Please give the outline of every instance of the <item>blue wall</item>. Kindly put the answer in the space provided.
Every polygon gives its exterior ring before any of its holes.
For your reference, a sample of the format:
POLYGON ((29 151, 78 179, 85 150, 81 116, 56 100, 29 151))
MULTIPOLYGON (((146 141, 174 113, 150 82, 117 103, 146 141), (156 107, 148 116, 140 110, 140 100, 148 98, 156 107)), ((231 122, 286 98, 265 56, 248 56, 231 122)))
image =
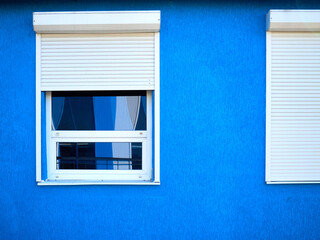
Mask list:
POLYGON ((0 3, 0 143, 0 239, 320 239, 320 185, 266 185, 264 181, 265 149, 265 15, 269 9, 320 8, 320 1, 305 3, 301 0, 289 2, 281 0, 268 2, 250 1, 245 3, 226 1, 213 2, 149 1, 112 2, 88 1, 22 1, 13 3, 9 1, 0 3), (160 9, 162 14, 161 37, 161 186, 81 186, 37 187, 35 180, 35 36, 32 25, 32 11, 98 10, 142 10, 160 9))

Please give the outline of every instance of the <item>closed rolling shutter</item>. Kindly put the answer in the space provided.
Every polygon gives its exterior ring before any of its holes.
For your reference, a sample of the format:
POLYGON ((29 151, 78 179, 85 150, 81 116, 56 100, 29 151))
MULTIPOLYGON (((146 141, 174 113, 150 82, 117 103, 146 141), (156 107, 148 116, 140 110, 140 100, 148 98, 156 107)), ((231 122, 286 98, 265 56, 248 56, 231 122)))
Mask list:
POLYGON ((320 32, 268 32, 267 37, 267 102, 266 153, 267 159, 266 178, 267 182, 314 181, 320 181, 320 32))
POLYGON ((40 49, 41 54, 40 61, 40 73, 41 91, 47 91, 82 90, 153 90, 155 86, 155 33, 139 33, 111 34, 108 33, 104 34, 41 34, 40 49))

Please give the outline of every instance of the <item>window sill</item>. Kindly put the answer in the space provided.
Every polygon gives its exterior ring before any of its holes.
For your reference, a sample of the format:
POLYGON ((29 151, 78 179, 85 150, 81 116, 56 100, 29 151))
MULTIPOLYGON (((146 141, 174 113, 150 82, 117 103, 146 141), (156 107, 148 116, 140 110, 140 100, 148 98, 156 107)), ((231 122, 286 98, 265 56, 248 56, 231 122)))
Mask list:
POLYGON ((152 182, 132 181, 61 181, 47 181, 49 180, 45 181, 37 182, 37 185, 40 186, 71 186, 90 185, 160 185, 160 182, 152 182))
POLYGON ((273 181, 275 182, 266 181, 266 184, 270 185, 277 184, 320 184, 320 181, 278 181, 280 182, 273 181))

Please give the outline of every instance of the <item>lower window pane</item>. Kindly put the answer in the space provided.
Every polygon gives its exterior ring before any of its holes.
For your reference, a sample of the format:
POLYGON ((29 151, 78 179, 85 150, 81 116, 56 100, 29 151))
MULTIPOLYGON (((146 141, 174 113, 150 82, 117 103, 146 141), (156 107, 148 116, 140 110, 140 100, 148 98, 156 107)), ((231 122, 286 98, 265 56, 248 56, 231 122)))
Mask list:
POLYGON ((57 169, 82 169, 111 170, 142 170, 142 142, 115 142, 117 143, 111 142, 59 142, 57 145, 57 169))

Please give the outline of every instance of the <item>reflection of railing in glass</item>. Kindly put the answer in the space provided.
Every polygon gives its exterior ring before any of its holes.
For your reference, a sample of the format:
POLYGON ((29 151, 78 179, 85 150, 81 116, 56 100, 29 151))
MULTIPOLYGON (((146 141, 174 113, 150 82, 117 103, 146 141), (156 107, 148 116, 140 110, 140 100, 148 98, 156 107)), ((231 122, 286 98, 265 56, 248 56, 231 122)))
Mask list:
POLYGON ((101 170, 105 169, 112 170, 142 170, 142 142, 122 143, 124 142, 118 143, 105 142, 93 143, 79 143, 61 142, 57 144, 57 169, 94 169, 101 170), (116 144, 119 151, 123 150, 128 157, 117 157, 113 150, 112 144, 116 144), (101 149, 97 154, 96 149, 101 149), (127 149, 129 145, 130 149, 127 149), (102 152, 102 148, 104 151, 102 152))
POLYGON ((141 170, 141 159, 131 158, 127 158, 123 159, 119 158, 93 157, 95 158, 89 157, 57 157, 57 164, 60 168, 57 169, 92 169, 91 166, 93 165, 97 165, 97 161, 99 161, 99 165, 102 166, 106 166, 103 168, 108 169, 112 169, 117 170, 122 169, 121 166, 125 166, 129 170, 141 170), (73 167, 69 168, 62 168, 61 166, 65 165, 67 164, 73 167))

